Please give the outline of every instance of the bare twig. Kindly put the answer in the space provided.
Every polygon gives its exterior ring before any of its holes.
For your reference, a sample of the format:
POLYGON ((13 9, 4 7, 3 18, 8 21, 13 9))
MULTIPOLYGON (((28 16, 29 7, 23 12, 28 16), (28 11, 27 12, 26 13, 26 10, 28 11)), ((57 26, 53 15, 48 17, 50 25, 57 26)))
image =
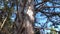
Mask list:
POLYGON ((55 30, 56 29, 46 28, 34 27, 34 28, 39 30, 44 29, 53 31, 60 32, 55 30))
POLYGON ((7 16, 4 20, 2 26, 1 24, 1 29, 2 29, 7 19, 7 16))

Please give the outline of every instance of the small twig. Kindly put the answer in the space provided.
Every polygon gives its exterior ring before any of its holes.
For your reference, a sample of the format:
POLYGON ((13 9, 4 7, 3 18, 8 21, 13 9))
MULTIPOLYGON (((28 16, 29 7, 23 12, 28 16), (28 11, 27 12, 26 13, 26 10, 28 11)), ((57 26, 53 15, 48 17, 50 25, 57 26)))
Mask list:
POLYGON ((1 29, 2 29, 7 19, 7 16, 4 20, 2 26, 1 24, 1 29))

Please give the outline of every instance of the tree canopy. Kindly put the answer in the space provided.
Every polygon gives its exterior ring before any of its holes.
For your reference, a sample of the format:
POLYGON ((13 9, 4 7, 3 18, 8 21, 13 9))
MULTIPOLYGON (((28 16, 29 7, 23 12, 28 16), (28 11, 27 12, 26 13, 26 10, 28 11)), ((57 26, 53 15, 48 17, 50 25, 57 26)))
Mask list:
POLYGON ((0 0, 0 34, 56 34, 60 32, 60 0, 0 0))

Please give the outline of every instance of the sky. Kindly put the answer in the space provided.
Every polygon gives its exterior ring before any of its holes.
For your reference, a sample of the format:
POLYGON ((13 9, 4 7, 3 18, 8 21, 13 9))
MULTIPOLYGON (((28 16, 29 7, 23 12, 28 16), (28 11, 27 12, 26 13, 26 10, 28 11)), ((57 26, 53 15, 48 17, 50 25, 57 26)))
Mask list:
MULTIPOLYGON (((36 24, 35 22, 35 26, 42 27, 40 26, 44 24, 45 22, 46 24, 47 19, 45 15, 39 12, 38 12, 35 17, 37 22, 36 24), (39 23, 40 23, 40 24, 39 25, 39 23)), ((16 17, 16 14, 14 12, 11 17, 11 18, 13 22, 16 17)), ((47 27, 50 28, 51 28, 52 22, 49 21, 47 24, 47 27)), ((52 6, 52 3, 48 2, 45 4, 48 6, 52 6)), ((55 8, 56 13, 57 12, 60 12, 60 8, 55 8)), ((60 25, 57 25, 58 28, 56 28, 57 31, 60 30, 60 25)), ((0 7, 4 7, 3 4, 4 3, 0 4, 3 6, 0 6, 0 7)), ((17 7, 15 5, 14 7, 15 11, 17 7)), ((40 0, 38 0, 38 3, 42 1, 40 0)), ((50 8, 52 12, 53 9, 54 8, 50 8)), ((10 8, 10 3, 8 5, 10 8)), ((56 5, 56 6, 60 6, 60 5, 56 5)), ((54 18, 53 16, 54 20, 56 19, 54 18)), ((58 17, 57 17, 58 19, 60 18, 58 17)), ((49 29, 48 31, 50 31, 49 29)), ((37 7, 38 7, 38 6, 37 5, 37 7)))
MULTIPOLYGON (((39 12, 38 13, 37 12, 35 18, 36 18, 37 23, 35 23, 35 26, 42 27, 41 25, 44 25, 46 22, 47 20, 46 16, 43 14, 39 12)), ((47 28, 51 28, 52 22, 49 21, 46 26, 47 26, 47 28)), ((14 21, 15 18, 16 18, 16 15, 15 14, 12 14, 12 17, 11 18, 14 21)), ((52 3, 49 2, 45 3, 47 4, 47 6, 52 6, 52 3)), ((55 11, 57 11, 60 12, 60 9, 58 8, 55 9, 55 11)), ((56 30, 60 30, 59 28, 60 28, 59 26, 60 26, 59 24, 57 27, 58 27, 58 28, 56 28, 56 30)), ((38 0, 38 2, 41 2, 41 0, 38 0)), ((15 10, 16 10, 16 6, 14 6, 15 10)), ((53 10, 53 8, 51 8, 51 12, 53 10)), ((56 6, 59 6, 59 5, 56 5, 56 6)), ((49 29, 48 31, 50 31, 49 29)), ((37 6, 38 7, 38 6, 37 6)), ((53 18, 54 18, 54 17, 53 18)), ((58 18, 58 17, 57 17, 58 18)), ((54 20, 55 20, 55 19, 54 20)))
MULTIPOLYGON (((46 16, 45 16, 41 13, 40 12, 36 13, 36 16, 35 16, 37 24, 36 22, 35 25, 35 26, 39 27, 43 27, 40 25, 44 25, 44 22, 45 24, 47 20, 46 16), (42 15, 42 16, 41 17, 41 15, 42 15)), ((51 23, 50 21, 46 24, 47 28, 49 28, 54 27, 50 25, 52 25, 52 21, 51 23)), ((57 21, 58 20, 59 20, 60 17, 56 16, 51 18, 54 18, 51 20, 57 21), (57 19, 57 20, 56 20, 56 19, 57 19)), ((60 25, 57 25, 58 28, 55 28, 56 31, 60 31, 60 25)), ((46 5, 48 6, 52 6, 53 4, 49 2, 47 2, 46 5)), ((60 12, 60 8, 55 8, 56 13, 57 12, 60 12)), ((48 32, 46 31, 51 32, 50 30, 45 30, 46 32, 48 32)), ((53 9, 54 8, 50 8, 52 12, 53 9)), ((60 6, 60 5, 54 5, 56 6, 60 6)), ((38 0, 38 2, 42 2, 40 1, 38 0)), ((38 4, 37 8, 39 6, 38 4)))

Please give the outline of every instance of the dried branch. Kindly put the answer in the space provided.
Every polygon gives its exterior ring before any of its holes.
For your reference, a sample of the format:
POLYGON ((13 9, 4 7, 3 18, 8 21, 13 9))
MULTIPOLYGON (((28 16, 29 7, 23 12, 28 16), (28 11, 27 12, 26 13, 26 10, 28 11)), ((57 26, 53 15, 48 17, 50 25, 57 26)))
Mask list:
POLYGON ((4 20, 2 26, 1 24, 1 29, 2 29, 7 19, 7 16, 4 20))
POLYGON ((34 5, 36 6, 42 4, 51 0, 41 0, 43 1, 34 5))
POLYGON ((55 4, 60 5, 60 3, 55 2, 51 1, 48 2, 55 4))
POLYGON ((34 27, 36 29, 40 29, 38 30, 44 29, 53 31, 60 32, 55 30, 56 29, 52 30, 51 28, 46 28, 34 27))
POLYGON ((44 6, 41 8, 60 8, 60 6, 44 6))
POLYGON ((35 4, 35 6, 45 3, 46 2, 43 2, 35 4))

